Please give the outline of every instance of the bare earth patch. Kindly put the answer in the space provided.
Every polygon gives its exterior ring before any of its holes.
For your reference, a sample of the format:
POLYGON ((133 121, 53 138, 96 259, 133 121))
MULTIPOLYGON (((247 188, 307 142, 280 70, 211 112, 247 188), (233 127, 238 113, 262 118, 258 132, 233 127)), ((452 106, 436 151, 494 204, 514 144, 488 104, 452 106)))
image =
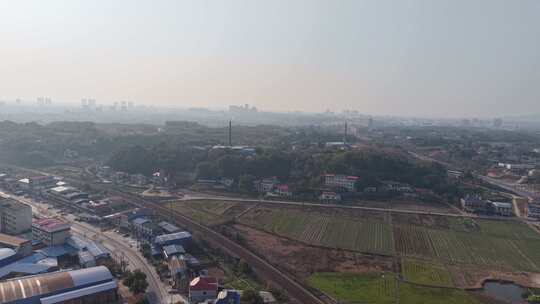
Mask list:
POLYGON ((388 271, 392 271, 393 259, 388 257, 365 255, 347 251, 309 246, 270 234, 262 231, 238 224, 234 224, 233 228, 242 235, 245 240, 248 247, 278 267, 303 279, 315 272, 341 272, 358 273, 388 271))

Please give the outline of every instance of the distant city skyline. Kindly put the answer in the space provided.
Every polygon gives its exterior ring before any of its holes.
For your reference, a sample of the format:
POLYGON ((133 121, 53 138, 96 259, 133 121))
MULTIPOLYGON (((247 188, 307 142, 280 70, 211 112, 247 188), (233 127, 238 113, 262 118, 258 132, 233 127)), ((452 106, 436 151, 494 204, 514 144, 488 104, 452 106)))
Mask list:
POLYGON ((473 0, 337 1, 308 0, 246 1, 134 1, 28 0, 29 1, 0 1, 0 99, 36 100, 40 95, 79 106, 82 98, 91 98, 102 104, 125 101, 155 106, 225 108, 229 105, 249 104, 265 111, 300 111, 311 112, 355 110, 365 114, 428 117, 501 117, 540 113, 540 1, 473 0))

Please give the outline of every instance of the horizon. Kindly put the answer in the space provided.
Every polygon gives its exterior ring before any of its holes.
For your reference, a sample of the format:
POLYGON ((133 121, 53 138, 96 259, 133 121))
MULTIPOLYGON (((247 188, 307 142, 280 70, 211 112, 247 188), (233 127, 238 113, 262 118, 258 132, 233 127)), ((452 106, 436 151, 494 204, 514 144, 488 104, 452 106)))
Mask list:
POLYGON ((505 1, 441 1, 435 3, 417 0, 395 3, 388 1, 296 1, 292 2, 234 1, 219 3, 165 1, 157 3, 142 1, 93 2, 56 0, 47 2, 33 1, 0 4, 0 33, 2 68, 0 99, 35 100, 37 96, 51 96, 55 102, 68 102, 76 107, 85 96, 104 104, 125 100, 158 107, 187 108, 193 107, 220 108, 246 103, 268 112, 295 112, 320 113, 328 109, 336 113, 346 109, 375 116, 442 118, 531 116, 540 111, 540 65, 540 44, 536 38, 540 35, 540 2, 529 0, 509 4, 505 1))

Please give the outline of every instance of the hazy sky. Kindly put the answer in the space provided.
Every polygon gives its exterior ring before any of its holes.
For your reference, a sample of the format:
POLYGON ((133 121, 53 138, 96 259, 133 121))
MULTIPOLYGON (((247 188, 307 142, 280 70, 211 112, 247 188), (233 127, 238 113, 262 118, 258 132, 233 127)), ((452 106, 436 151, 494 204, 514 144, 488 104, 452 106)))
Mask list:
POLYGON ((492 115, 540 113, 540 0, 438 0, 412 1, 269 0, 162 1, 112 0, 18 1, 0 0, 0 99, 34 99, 38 96, 51 96, 54 100, 78 103, 82 97, 93 97, 102 103, 123 100, 166 105, 214 107, 248 103, 265 110, 297 110, 312 111, 353 109, 372 114, 451 116, 488 116, 492 115))

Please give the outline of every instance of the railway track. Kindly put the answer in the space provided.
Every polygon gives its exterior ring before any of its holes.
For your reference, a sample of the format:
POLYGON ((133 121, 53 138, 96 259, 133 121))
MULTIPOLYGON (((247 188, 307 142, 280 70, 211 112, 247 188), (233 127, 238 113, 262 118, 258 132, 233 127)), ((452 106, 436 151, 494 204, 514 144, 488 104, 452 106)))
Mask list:
MULTIPOLYGON (((160 215, 166 217, 171 217, 171 211, 174 220, 180 225, 191 231, 201 234, 205 240, 214 245, 219 247, 228 253, 238 257, 244 260, 257 271, 258 275, 263 279, 274 283, 281 287, 288 295, 304 304, 326 304, 322 300, 317 297, 307 289, 286 274, 281 271, 249 250, 243 247, 215 231, 177 212, 157 203, 145 200, 136 195, 97 184, 92 184, 92 186, 126 198, 136 206, 140 208, 149 208, 158 211, 160 215)), ((73 183, 81 183, 78 181, 72 180, 73 183)))

